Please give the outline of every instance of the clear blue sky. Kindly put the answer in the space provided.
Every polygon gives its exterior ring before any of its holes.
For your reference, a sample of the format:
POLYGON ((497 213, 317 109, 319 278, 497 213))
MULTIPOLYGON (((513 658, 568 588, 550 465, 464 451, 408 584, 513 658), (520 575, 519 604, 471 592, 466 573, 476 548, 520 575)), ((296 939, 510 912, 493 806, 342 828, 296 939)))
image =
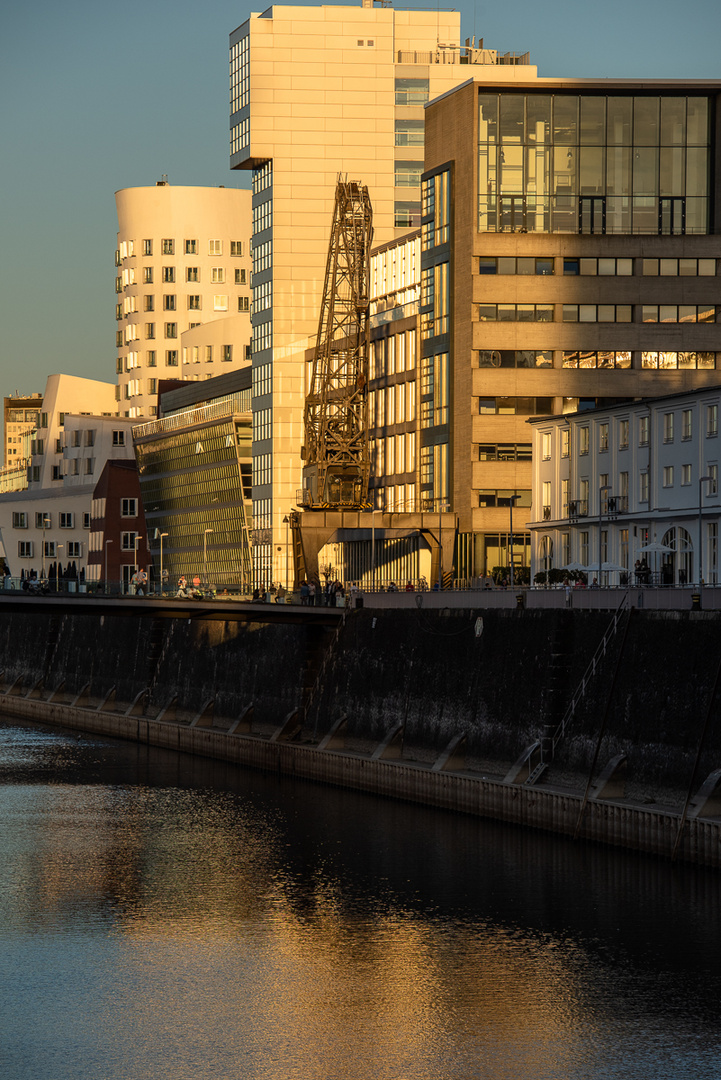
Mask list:
MULTIPOLYGON (((129 0, 116 4, 95 0, 41 0, 32 4, 5 4, 0 29, 0 222, 0 395, 44 389, 46 375, 57 371, 115 382, 114 255, 116 235, 114 192, 122 187, 151 185, 165 172, 174 184, 248 186, 245 174, 231 173, 228 166, 228 33, 245 20, 251 8, 229 0, 129 0)), ((719 0, 612 0, 596 5, 559 0, 490 4, 463 0, 462 36, 484 37, 487 47, 520 52, 529 50, 541 76, 721 78, 719 0)))

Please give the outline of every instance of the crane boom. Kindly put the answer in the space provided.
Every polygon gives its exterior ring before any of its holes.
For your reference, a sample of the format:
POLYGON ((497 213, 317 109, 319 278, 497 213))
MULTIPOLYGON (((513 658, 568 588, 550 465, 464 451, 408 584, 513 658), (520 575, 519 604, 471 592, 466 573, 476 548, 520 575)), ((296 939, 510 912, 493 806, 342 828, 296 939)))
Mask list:
POLYGON ((372 238, 372 210, 367 187, 338 176, 316 347, 309 392, 306 398, 304 421, 304 487, 302 503, 308 508, 359 507, 368 506, 370 467, 367 388, 368 373, 370 247, 372 238))

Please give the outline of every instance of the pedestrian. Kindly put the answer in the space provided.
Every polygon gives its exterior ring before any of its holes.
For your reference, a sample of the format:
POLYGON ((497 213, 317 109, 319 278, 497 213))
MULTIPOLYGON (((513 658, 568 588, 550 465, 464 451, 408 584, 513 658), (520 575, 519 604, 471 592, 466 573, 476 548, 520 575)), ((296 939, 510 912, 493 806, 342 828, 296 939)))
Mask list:
POLYGON ((411 581, 409 580, 407 583, 405 592, 413 592, 413 586, 411 581))
POLYGON ((316 584, 313 580, 308 583, 308 606, 314 607, 316 602, 316 584))
POLYGON ((310 592, 309 587, 307 580, 304 580, 301 585, 300 591, 301 603, 302 606, 308 606, 310 592))

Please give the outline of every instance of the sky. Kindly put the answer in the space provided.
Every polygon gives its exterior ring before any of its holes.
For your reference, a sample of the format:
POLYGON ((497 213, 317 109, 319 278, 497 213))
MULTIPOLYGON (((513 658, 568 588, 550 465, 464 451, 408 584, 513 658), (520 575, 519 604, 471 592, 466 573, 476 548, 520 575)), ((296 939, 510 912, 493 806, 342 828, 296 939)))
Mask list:
MULTIPOLYGON (((39 0, 34 4, 5 3, 0 31, 0 395, 43 391, 47 375, 59 372, 115 382, 115 191, 124 187, 153 185, 165 173, 171 184, 247 187, 249 175, 228 169, 228 34, 246 19, 253 8, 228 0, 125 0, 122 4, 99 0, 39 0)), ((486 48, 530 53, 540 76, 721 79, 721 9, 717 0, 610 0, 598 6, 562 0, 517 0, 513 5, 461 2, 461 37, 484 37, 486 48)), ((395 4, 399 7, 436 7, 421 2, 395 4)))

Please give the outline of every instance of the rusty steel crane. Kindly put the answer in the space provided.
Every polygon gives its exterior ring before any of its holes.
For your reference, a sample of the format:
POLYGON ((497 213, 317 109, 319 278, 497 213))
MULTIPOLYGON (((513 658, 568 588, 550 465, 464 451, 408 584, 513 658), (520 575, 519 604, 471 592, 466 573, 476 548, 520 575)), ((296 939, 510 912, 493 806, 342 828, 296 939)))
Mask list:
POLYGON ((303 488, 301 503, 306 509, 361 508, 368 506, 370 463, 368 432, 369 273, 372 232, 372 210, 367 187, 338 176, 315 355, 309 392, 306 398, 304 419, 303 488))

